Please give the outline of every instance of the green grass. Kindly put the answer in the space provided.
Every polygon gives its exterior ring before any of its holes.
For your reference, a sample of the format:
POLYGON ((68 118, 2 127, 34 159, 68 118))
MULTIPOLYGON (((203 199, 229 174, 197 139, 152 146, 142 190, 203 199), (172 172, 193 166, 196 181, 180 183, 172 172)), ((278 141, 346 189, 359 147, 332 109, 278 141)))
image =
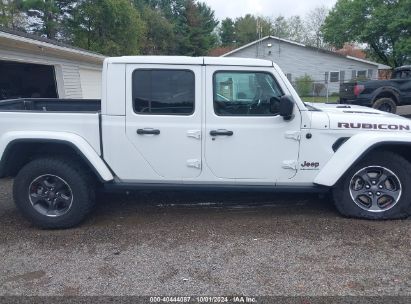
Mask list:
POLYGON ((337 102, 339 98, 338 96, 329 96, 328 99, 328 101, 326 97, 301 97, 301 99, 305 102, 311 102, 324 103, 328 102, 329 103, 337 103, 337 102))

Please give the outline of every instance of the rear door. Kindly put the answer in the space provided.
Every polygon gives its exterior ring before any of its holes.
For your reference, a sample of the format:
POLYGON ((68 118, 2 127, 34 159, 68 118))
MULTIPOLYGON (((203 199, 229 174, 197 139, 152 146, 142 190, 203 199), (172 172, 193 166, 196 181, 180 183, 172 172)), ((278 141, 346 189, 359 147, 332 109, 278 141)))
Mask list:
POLYGON ((147 162, 158 176, 167 180, 178 180, 194 178, 200 175, 201 167, 201 66, 157 65, 131 65, 126 68, 127 77, 126 84, 127 88, 126 132, 128 140, 132 143, 135 149, 135 153, 139 153, 147 162))

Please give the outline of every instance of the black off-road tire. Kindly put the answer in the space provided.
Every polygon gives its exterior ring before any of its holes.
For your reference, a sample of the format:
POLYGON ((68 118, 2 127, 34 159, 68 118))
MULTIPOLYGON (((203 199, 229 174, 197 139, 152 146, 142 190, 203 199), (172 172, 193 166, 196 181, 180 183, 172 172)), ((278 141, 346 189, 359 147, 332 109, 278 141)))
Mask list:
POLYGON ((385 97, 379 99, 374 102, 372 107, 379 110, 395 114, 397 110, 397 106, 395 102, 392 98, 385 97))
POLYGON ((401 219, 406 218, 411 215, 411 164, 400 155, 390 152, 380 151, 382 152, 375 152, 368 156, 348 170, 348 171, 340 180, 333 189, 333 195, 335 206, 342 215, 349 217, 377 220, 392 219, 401 219), (390 209, 380 212, 372 212, 365 210, 357 205, 352 198, 350 191, 351 180, 356 174, 364 168, 371 167, 373 166, 383 167, 388 169, 397 176, 401 184, 401 195, 397 203, 390 209))
POLYGON ((70 228, 77 225, 83 221, 93 208, 95 200, 95 183, 93 177, 75 160, 70 158, 46 157, 33 160, 24 166, 17 175, 14 180, 13 191, 14 200, 17 207, 21 212, 23 216, 35 225, 42 228, 49 229, 63 229, 70 228), (67 183, 72 193, 71 207, 63 215, 52 217, 43 214, 39 212, 34 208, 30 198, 30 188, 33 181, 40 177, 47 175, 51 175, 59 177, 67 183))

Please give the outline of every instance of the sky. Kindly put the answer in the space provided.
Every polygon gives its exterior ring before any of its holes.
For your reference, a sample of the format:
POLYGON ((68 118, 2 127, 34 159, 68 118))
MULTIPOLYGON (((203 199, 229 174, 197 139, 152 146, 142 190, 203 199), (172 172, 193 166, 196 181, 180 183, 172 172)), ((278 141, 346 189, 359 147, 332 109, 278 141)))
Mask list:
POLYGON ((201 2, 207 3, 215 12, 216 17, 221 20, 227 17, 233 18, 243 16, 249 13, 251 14, 272 17, 280 15, 287 17, 295 15, 304 16, 315 7, 324 5, 330 8, 335 4, 337 0, 201 0, 201 2))

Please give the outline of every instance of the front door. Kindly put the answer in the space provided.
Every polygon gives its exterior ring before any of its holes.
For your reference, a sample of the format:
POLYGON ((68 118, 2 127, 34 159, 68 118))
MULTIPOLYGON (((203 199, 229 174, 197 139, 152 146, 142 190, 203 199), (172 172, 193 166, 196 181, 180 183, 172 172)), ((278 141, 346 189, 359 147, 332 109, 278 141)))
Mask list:
POLYGON ((128 140, 132 143, 137 153, 141 155, 156 174, 166 180, 176 180, 189 179, 199 176, 201 172, 201 91, 202 82, 200 66, 157 65, 128 65, 126 85, 129 93, 127 97, 126 132, 128 140))
POLYGON ((295 167, 298 158, 299 148, 300 114, 297 107, 294 111, 294 117, 288 122, 278 115, 279 97, 284 94, 275 77, 275 71, 271 68, 257 68, 231 67, 215 67, 209 66, 206 71, 206 79, 207 83, 206 98, 205 158, 207 165, 216 177, 226 179, 234 179, 238 182, 249 180, 259 180, 268 182, 285 181, 294 176, 296 172, 295 167))

